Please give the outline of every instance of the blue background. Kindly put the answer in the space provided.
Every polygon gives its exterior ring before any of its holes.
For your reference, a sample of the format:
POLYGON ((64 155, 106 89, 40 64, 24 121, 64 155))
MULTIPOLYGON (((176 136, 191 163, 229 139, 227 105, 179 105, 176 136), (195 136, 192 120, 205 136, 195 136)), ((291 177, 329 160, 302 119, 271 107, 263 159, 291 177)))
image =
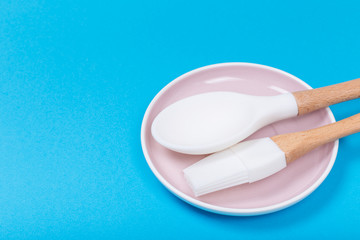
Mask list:
MULTIPOLYGON (((178 239, 289 239, 297 239, 316 236, 334 238, 360 236, 360 134, 341 139, 337 161, 329 176, 315 192, 303 201, 283 211, 258 217, 231 217, 216 215, 191 207, 168 192, 152 174, 143 156, 140 141, 140 126, 147 106, 158 91, 173 79, 186 72, 205 65, 231 61, 259 63, 279 68, 295 75, 315 88, 360 77, 360 5, 355 1, 117 1, 43 1, 13 1, 1 0, 0 6, 0 239, 143 239, 147 238, 178 239)), ((337 120, 360 112, 359 99, 331 107, 337 120)))

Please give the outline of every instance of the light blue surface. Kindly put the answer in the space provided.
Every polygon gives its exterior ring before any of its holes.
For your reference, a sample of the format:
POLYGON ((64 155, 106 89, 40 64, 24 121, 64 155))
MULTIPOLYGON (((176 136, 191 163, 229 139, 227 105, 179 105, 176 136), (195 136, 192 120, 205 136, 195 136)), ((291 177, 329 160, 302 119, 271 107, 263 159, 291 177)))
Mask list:
MULTIPOLYGON (((348 137, 340 141, 338 158, 329 176, 317 190, 303 201, 283 211, 259 217, 229 217, 212 214, 192 207, 178 199, 166 190, 153 175, 145 162, 140 145, 140 125, 147 106, 159 90, 176 77, 188 71, 209 64, 232 61, 260 63, 278 68, 295 75, 314 87, 318 87, 360 77, 360 4, 356 1, 67 1, 2 1, 0 8, 0 239, 232 239, 302 239, 306 237, 337 238, 360 237, 360 134, 348 137)), ((360 112, 360 100, 332 106, 335 117, 341 119, 360 112)))

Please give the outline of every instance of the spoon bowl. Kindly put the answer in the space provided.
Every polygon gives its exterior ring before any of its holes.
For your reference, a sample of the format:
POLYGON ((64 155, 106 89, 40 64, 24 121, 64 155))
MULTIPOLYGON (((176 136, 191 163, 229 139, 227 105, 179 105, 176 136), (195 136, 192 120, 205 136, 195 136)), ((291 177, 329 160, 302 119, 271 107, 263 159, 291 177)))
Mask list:
POLYGON ((272 122, 298 115, 296 102, 291 94, 283 94, 275 96, 254 96, 233 92, 217 91, 195 95, 176 102, 163 110, 154 120, 151 128, 153 137, 162 145, 174 151, 189 154, 206 154, 222 150, 244 139, 260 128, 272 122))

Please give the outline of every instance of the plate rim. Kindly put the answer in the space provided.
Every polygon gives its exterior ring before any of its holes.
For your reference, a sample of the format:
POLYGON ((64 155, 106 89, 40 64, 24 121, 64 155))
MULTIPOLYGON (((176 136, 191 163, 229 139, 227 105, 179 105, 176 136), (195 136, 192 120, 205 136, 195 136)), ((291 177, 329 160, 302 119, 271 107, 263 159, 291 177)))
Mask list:
MULTIPOLYGON (((264 207, 256 208, 234 208, 222 207, 206 203, 192 197, 182 192, 168 182, 157 170, 152 162, 147 150, 145 147, 145 125, 148 119, 150 111, 155 103, 160 97, 165 92, 171 87, 185 78, 198 72, 213 68, 228 66, 248 66, 261 68, 277 72, 285 75, 293 79, 308 89, 313 89, 311 86, 302 80, 291 74, 279 69, 261 64, 244 62, 227 62, 223 63, 217 63, 197 68, 179 76, 170 82, 157 93, 150 103, 145 112, 141 126, 141 142, 142 150, 148 165, 155 176, 169 191, 179 198, 191 205, 207 211, 224 215, 241 216, 249 216, 260 215, 270 213, 284 209, 293 205, 310 195, 313 191, 317 189, 326 178, 330 172, 335 162, 338 151, 339 140, 335 140, 331 158, 327 167, 319 179, 304 191, 292 198, 282 202, 264 207)), ((331 122, 336 122, 335 118, 329 107, 325 107, 326 110, 330 117, 331 122)))

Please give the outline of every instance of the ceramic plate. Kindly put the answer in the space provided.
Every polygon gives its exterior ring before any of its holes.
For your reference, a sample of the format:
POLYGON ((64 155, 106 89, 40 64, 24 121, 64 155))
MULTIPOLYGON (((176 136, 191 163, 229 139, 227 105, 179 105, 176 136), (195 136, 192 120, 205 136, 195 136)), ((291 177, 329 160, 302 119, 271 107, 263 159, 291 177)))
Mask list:
MULTIPOLYGON (((181 154, 169 150, 156 143, 151 134, 151 125, 154 118, 161 110, 178 100, 196 94, 213 91, 229 91, 253 95, 276 95, 282 93, 310 89, 312 88, 301 80, 290 74, 274 68, 256 64, 244 63, 224 63, 207 66, 194 70, 179 77, 162 89, 151 102, 144 116, 141 132, 141 143, 146 160, 152 171, 162 184, 174 194, 185 201, 199 208, 213 212, 230 215, 255 215, 273 212, 290 206, 303 199, 316 189, 324 180, 332 168, 336 157, 338 146, 338 141, 323 146, 313 151, 294 162, 283 170, 270 177, 254 183, 241 185, 198 197, 195 197, 185 180, 181 171, 204 157, 181 154)), ((297 117, 274 123, 261 129, 247 139, 254 139, 264 137, 270 137, 278 134, 306 130, 334 122, 334 117, 330 109, 325 108, 301 117, 297 117)))

